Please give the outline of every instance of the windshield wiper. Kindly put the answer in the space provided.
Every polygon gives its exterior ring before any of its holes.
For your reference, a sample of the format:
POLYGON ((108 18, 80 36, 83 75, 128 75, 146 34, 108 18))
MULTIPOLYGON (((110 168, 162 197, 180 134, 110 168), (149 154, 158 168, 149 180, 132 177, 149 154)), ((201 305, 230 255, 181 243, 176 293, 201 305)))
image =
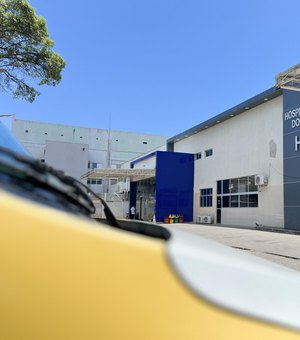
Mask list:
POLYGON ((100 196, 95 193, 87 186, 75 178, 65 175, 64 172, 57 170, 28 156, 19 154, 0 146, 0 185, 2 188, 38 202, 64 210, 82 214, 90 217, 95 211, 95 207, 91 198, 93 196, 99 200, 102 204, 108 225, 124 230, 160 239, 168 240, 171 234, 163 227, 139 221, 117 221, 106 202, 100 196))
POLYGON ((32 190, 32 194, 43 196, 45 198, 45 192, 41 194, 42 189, 48 193, 52 192, 61 204, 68 204, 73 211, 77 208, 83 213, 87 215, 95 214, 95 207, 90 196, 92 194, 100 200, 104 207, 104 211, 107 218, 108 223, 113 226, 118 227, 117 221, 104 200, 82 183, 75 179, 66 175, 61 171, 56 170, 49 166, 29 157, 16 153, 6 148, 0 147, 0 163, 1 183, 15 184, 15 188, 19 187, 26 190, 32 190))

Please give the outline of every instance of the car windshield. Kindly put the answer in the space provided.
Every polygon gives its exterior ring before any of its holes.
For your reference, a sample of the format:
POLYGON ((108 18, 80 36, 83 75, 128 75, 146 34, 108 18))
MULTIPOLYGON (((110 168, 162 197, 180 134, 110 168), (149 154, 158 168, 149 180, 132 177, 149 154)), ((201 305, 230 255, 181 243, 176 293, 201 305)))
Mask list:
POLYGON ((12 134, 6 126, 0 121, 0 146, 9 149, 18 153, 24 154, 28 155, 28 153, 24 148, 17 140, 12 134))

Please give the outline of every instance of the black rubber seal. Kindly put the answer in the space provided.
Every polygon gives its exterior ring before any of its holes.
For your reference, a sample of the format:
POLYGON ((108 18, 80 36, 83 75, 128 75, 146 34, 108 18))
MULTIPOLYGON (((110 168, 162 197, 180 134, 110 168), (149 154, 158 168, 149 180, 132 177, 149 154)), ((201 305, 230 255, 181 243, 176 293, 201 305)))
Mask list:
MULTIPOLYGON (((113 226, 113 228, 121 229, 127 231, 143 235, 150 237, 157 238, 165 240, 168 240, 171 236, 170 232, 165 228, 155 224, 136 220, 117 220, 118 222, 118 227, 113 226)), ((101 223, 108 224, 106 219, 97 218, 96 220, 101 223)))

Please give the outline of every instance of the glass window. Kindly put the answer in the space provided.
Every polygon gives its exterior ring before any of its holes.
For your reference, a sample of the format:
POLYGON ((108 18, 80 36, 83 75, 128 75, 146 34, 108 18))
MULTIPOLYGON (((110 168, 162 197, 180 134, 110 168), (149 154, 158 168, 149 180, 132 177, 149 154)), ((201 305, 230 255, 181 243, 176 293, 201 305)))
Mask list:
POLYGON ((251 176, 247 176, 236 178, 221 180, 217 181, 217 191, 218 197, 217 197, 220 207, 222 201, 222 208, 239 208, 258 207, 258 198, 257 187, 255 184, 255 175, 251 176))
POLYGON ((257 190, 258 190, 256 185, 255 184, 255 176, 249 176, 249 192, 257 192, 257 190))
POLYGON ((202 155, 201 156, 201 152, 197 153, 195 155, 195 160, 197 160, 201 159, 202 155))
POLYGON ((205 157, 208 157, 213 155, 213 149, 207 149, 209 150, 205 150, 205 157))
POLYGON ((222 194, 222 181, 217 181, 217 193, 218 195, 222 194))
MULTIPOLYGON (((93 162, 89 162, 88 164, 88 168, 91 169, 95 169, 100 167, 100 163, 93 162)), ((84 152, 84 149, 83 150, 84 152)))
POLYGON ((252 194, 250 195, 249 196, 249 207, 258 207, 258 194, 252 194))
POLYGON ((238 178, 234 178, 236 179, 231 179, 230 181, 229 188, 229 192, 232 193, 237 193, 238 191, 238 178))
POLYGON ((249 188, 248 182, 249 184, 249 178, 247 177, 241 177, 243 178, 239 178, 238 192, 243 193, 248 192, 249 188))
POLYGON ((205 189, 200 189, 200 207, 211 207, 213 205, 213 201, 212 197, 213 189, 211 188, 207 188, 205 189))
POLYGON ((89 184, 102 184, 102 180, 100 179, 92 178, 88 178, 86 183, 89 184))
POLYGON ((233 195, 229 196, 230 198, 230 207, 235 208, 235 207, 239 207, 239 196, 237 195, 233 195))
POLYGON ((229 180, 223 180, 223 194, 228 194, 229 192, 229 180))
POLYGON ((249 205, 249 195, 240 195, 240 206, 241 208, 246 207, 250 206, 249 205))
POLYGON ((212 196, 208 196, 207 199, 207 205, 208 207, 212 207, 213 203, 212 196))
POLYGON ((226 208, 229 207, 229 196, 223 196, 222 203, 222 207, 226 208))

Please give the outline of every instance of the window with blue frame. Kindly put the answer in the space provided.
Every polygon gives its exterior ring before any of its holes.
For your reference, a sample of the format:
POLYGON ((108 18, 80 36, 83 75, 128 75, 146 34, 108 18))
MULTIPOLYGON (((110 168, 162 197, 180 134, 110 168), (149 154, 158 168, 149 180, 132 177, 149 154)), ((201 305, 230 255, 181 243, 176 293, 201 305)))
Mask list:
POLYGON ((258 208, 258 189, 255 183, 255 175, 237 178, 227 179, 217 181, 217 195, 220 200, 222 208, 258 208))
POLYGON ((211 188, 206 188, 204 189, 200 189, 200 207, 212 207, 213 203, 213 189, 211 188))

